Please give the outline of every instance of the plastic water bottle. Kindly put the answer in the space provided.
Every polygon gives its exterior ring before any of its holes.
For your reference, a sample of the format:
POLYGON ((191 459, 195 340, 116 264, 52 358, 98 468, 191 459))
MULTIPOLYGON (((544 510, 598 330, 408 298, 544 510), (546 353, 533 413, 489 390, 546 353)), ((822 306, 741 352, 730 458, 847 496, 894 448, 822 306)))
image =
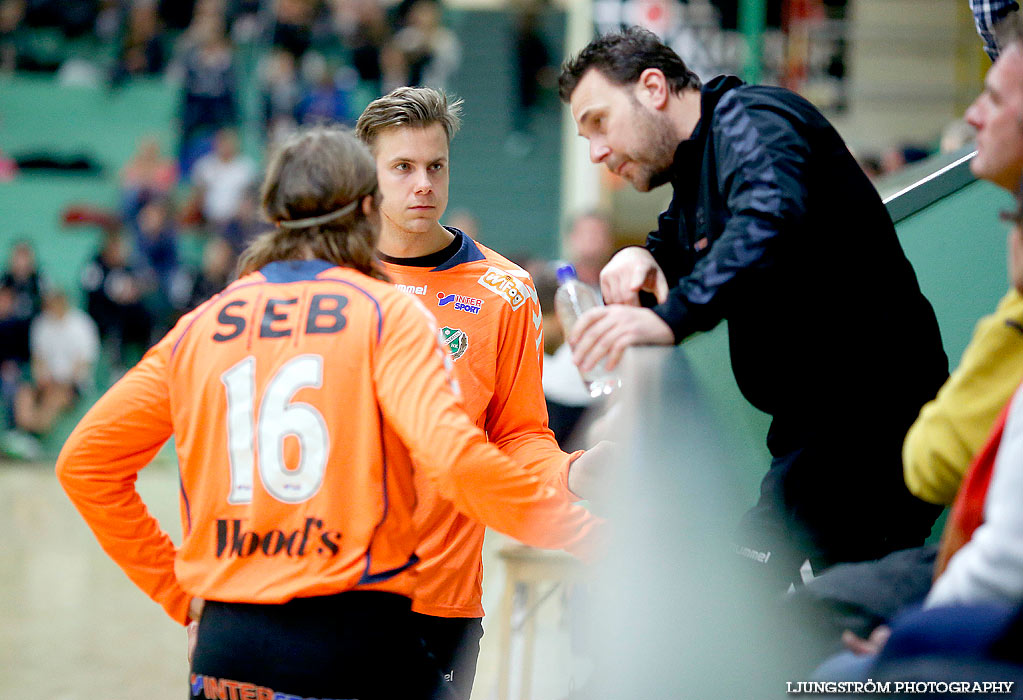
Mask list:
MULTIPOLYGON (((555 310, 567 338, 577 320, 587 310, 604 305, 601 298, 590 286, 578 280, 577 273, 573 265, 565 264, 557 267, 557 278, 559 285, 555 295, 555 310)), ((592 398, 610 394, 620 386, 620 380, 616 373, 607 370, 603 361, 587 373, 580 373, 592 398)))

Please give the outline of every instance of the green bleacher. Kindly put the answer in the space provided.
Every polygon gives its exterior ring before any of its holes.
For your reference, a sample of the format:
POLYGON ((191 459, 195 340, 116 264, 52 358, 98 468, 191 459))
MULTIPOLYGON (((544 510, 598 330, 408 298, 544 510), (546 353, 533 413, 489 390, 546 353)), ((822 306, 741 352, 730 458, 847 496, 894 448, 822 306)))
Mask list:
POLYGON ((0 232, 0 248, 5 260, 12 241, 26 237, 34 243, 41 268, 49 279, 76 295, 80 269, 99 247, 100 231, 89 227, 63 228, 59 215, 68 204, 81 203, 114 208, 117 204, 117 184, 120 167, 133 154, 137 142, 147 134, 158 137, 166 152, 174 152, 173 122, 176 106, 176 92, 160 81, 143 81, 113 93, 104 88, 58 87, 52 77, 17 76, 0 82, 0 148, 9 156, 48 152, 58 155, 82 154, 94 160, 104 168, 100 175, 19 173, 13 181, 0 184, 0 211, 4 212, 0 232))

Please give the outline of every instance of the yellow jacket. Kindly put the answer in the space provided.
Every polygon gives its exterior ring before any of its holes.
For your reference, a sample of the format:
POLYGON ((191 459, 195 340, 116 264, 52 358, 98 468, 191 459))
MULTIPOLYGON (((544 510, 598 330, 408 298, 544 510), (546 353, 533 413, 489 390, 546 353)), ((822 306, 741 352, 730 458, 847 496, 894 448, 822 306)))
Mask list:
POLYGON ((980 449, 998 414, 1023 380, 1023 296, 1011 289, 998 304, 995 313, 980 320, 958 366, 933 400, 926 404, 907 434, 903 450, 904 478, 910 491, 923 500, 937 504, 951 504, 975 453, 980 449))

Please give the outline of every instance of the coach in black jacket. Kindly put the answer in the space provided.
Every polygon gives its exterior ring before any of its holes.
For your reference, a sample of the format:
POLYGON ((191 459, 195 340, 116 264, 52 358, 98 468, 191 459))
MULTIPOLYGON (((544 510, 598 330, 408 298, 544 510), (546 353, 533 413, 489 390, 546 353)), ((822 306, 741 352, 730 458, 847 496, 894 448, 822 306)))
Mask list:
POLYGON ((773 459, 756 506, 744 517, 736 550, 787 585, 807 557, 818 568, 837 562, 868 559, 924 542, 938 511, 909 495, 902 478, 901 444, 921 405, 934 396, 949 370, 934 312, 922 294, 882 201, 832 126, 808 101, 781 88, 746 85, 733 76, 721 76, 704 86, 673 51, 643 29, 635 28, 596 39, 563 69, 560 88, 595 163, 602 163, 643 192, 670 181, 675 195, 644 246, 624 248, 603 270, 600 283, 609 306, 584 316, 572 334, 576 362, 585 370, 606 356, 612 367, 629 344, 674 344, 727 318, 732 366, 739 387, 750 403, 774 417, 767 440, 773 459), (659 303, 648 310, 638 305, 640 291, 652 292, 659 303))

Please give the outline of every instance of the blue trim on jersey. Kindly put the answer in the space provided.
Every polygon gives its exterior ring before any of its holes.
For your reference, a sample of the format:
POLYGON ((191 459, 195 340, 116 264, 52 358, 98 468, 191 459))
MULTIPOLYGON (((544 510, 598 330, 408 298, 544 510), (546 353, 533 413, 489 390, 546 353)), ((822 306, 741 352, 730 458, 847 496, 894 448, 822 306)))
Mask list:
POLYGON ((482 261, 486 259, 484 255, 473 240, 458 228, 448 226, 444 227, 461 239, 461 245, 458 251, 450 258, 445 262, 430 271, 443 271, 451 269, 461 264, 478 261, 482 261))
POLYGON ((186 516, 186 525, 184 533, 184 536, 190 535, 191 529, 191 522, 190 503, 184 487, 181 473, 179 468, 179 484, 181 496, 184 504, 186 516))
POLYGON ((343 284, 351 287, 357 290, 367 297, 375 305, 378 316, 377 341, 378 343, 382 335, 382 320, 383 322, 382 311, 379 301, 369 292, 361 287, 349 281, 331 277, 319 277, 316 281, 323 281, 327 280, 343 284))
MULTIPOLYGON (((389 511, 389 492, 387 486, 388 463, 385 450, 382 463, 383 506, 383 512, 380 520, 375 527, 366 552, 366 563, 364 571, 357 585, 375 583, 389 579, 419 562, 418 556, 413 552, 409 559, 404 565, 374 574, 370 573, 372 561, 372 547, 378 531, 385 524, 389 511)), ((381 445, 385 445, 384 426, 384 417, 378 405, 378 424, 380 428, 380 439, 381 445)))
POLYGON ((337 265, 318 259, 312 260, 300 260, 278 261, 269 263, 259 270, 269 283, 288 283, 314 280, 318 274, 337 265))
POLYGON ((407 563, 398 567, 382 572, 370 574, 369 571, 371 560, 371 556, 367 553, 367 564, 364 573, 356 585, 371 584, 376 583, 390 579, 413 566, 419 562, 419 556, 413 553, 407 563))

